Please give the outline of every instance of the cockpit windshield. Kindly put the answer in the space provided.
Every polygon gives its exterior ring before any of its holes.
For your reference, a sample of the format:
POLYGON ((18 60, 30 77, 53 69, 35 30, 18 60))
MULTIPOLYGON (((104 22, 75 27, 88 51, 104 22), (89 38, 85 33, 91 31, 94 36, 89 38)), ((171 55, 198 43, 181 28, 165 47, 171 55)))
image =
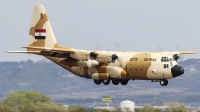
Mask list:
POLYGON ((165 62, 174 61, 176 60, 174 58, 162 57, 161 60, 161 62, 165 62))
POLYGON ((162 57, 161 62, 169 62, 168 57, 162 57))

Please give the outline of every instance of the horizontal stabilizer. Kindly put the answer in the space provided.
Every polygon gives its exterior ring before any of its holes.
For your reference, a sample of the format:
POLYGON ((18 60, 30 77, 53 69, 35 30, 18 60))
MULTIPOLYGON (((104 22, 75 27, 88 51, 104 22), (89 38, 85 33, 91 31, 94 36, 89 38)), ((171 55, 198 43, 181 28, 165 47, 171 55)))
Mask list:
POLYGON ((38 54, 42 51, 4 51, 7 53, 27 53, 38 54))
POLYGON ((31 46, 27 46, 22 48, 34 49, 41 50, 52 51, 65 52, 70 53, 74 53, 76 52, 72 49, 59 48, 55 48, 41 47, 35 47, 31 46))

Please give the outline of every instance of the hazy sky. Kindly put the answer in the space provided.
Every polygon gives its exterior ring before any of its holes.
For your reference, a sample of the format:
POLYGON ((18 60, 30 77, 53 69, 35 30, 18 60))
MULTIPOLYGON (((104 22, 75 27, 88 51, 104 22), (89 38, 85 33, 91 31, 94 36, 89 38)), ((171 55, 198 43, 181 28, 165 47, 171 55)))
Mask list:
MULTIPOLYGON (((163 51, 172 51, 176 50, 176 43, 180 46, 179 50, 195 50, 200 52, 200 0, 51 0, 1 0, 0 3, 0 43, 0 61, 18 61, 30 59, 33 60, 40 60, 44 57, 35 55, 21 54, 9 54, 2 52, 8 50, 26 50, 19 47, 27 45, 30 23, 34 5, 41 4, 45 7, 47 14, 50 18, 50 22, 57 40, 59 44, 75 48, 84 49, 116 50, 115 43, 121 44, 119 50, 130 51, 148 51, 151 46, 150 51, 157 51, 160 45, 163 51), (95 42, 98 42, 99 48, 95 47, 95 42)), ((184 58, 200 58, 200 54, 195 55, 188 55, 184 58)))

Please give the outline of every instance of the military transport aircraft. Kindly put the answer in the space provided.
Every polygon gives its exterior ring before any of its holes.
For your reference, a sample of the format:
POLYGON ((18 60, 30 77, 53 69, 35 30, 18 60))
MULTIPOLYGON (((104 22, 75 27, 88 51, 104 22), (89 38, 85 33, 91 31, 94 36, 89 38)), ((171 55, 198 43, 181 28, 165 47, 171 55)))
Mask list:
POLYGON ((184 73, 184 69, 178 65, 177 61, 179 58, 178 54, 195 54, 198 52, 192 51, 185 51, 181 52, 177 51, 173 52, 128 52, 106 51, 99 51, 81 50, 68 47, 60 46, 56 40, 53 32, 47 15, 43 6, 41 5, 36 5, 33 11, 31 25, 29 35, 28 46, 22 47, 28 49, 25 51, 6 51, 9 53, 27 53, 41 55, 47 58, 67 70, 76 75, 84 78, 93 79, 95 84, 99 85, 99 84, 103 83, 104 85, 108 85, 111 80, 114 85, 118 85, 120 82, 123 86, 127 84, 129 80, 150 80, 153 82, 160 82, 161 85, 164 86, 168 85, 168 79, 174 78, 179 76, 184 73))

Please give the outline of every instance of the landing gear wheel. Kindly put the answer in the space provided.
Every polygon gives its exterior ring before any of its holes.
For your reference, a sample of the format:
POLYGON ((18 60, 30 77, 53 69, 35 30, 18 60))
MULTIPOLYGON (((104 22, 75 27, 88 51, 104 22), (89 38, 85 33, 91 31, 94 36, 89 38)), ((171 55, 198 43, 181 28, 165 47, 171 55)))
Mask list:
POLYGON ((160 80, 160 84, 163 86, 167 86, 168 84, 168 80, 160 80))
POLYGON ((97 85, 100 85, 102 82, 102 80, 98 80, 94 79, 94 83, 97 85))
POLYGON ((128 84, 128 80, 122 80, 119 82, 123 85, 127 85, 128 84))
POLYGON ((104 85, 108 85, 110 82, 110 80, 104 80, 103 83, 104 85))
POLYGON ((112 80, 112 82, 114 85, 118 85, 119 83, 120 82, 116 80, 112 80))

